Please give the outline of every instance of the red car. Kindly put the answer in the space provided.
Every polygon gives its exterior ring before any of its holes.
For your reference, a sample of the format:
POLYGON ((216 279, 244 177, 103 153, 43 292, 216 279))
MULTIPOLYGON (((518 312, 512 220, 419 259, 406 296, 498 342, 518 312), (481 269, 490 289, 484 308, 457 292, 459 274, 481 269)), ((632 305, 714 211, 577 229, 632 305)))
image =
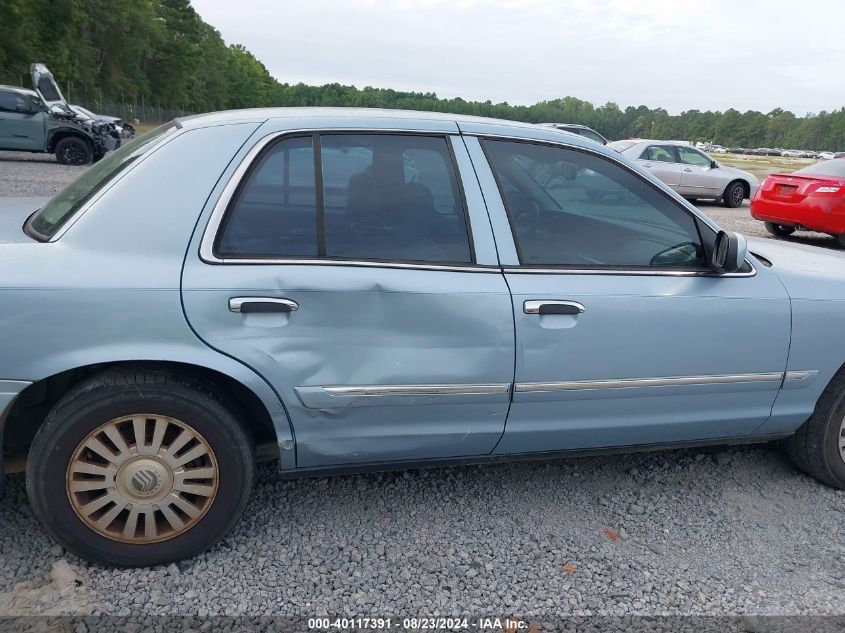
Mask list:
POLYGON ((765 179, 751 201, 751 213, 754 218, 765 222, 766 229, 775 236, 783 237, 791 234, 797 229, 805 229, 829 234, 838 238, 841 246, 845 249, 845 159, 841 158, 819 162, 789 174, 772 174, 765 179))

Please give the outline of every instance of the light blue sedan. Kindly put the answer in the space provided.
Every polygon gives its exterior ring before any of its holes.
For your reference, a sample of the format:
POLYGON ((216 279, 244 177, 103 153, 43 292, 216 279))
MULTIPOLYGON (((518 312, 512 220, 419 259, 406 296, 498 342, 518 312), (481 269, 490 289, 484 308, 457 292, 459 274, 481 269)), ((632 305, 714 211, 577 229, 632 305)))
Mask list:
POLYGON ((167 123, 109 156, 37 212, 22 205, 5 208, 0 218, 0 415, 6 457, 27 455, 27 487, 35 515, 64 547, 90 560, 119 565, 153 565, 192 556, 216 542, 236 524, 248 500, 257 459, 276 459, 282 475, 293 476, 616 450, 782 439, 799 468, 834 487, 845 488, 845 342, 845 258, 838 253, 744 237, 723 231, 670 189, 615 152, 568 133, 526 124, 430 113, 332 109, 268 109, 211 114, 167 123))

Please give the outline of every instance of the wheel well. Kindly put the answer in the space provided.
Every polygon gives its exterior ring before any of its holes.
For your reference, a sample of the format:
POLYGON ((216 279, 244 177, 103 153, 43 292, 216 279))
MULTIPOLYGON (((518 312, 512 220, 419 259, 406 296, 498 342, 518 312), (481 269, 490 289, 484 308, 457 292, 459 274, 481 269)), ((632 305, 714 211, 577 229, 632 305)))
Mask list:
POLYGON ((53 153, 59 141, 65 138, 71 137, 75 137, 80 139, 87 143, 93 152, 93 144, 91 140, 83 134, 69 130, 58 130, 50 139, 47 148, 48 153, 53 153))
POLYGON ((27 387, 15 400, 2 430, 2 449, 4 454, 17 457, 25 457, 33 437, 49 411, 61 397, 77 384, 94 375, 123 368, 157 370, 164 370, 184 376, 202 380, 216 387, 232 401, 238 409, 235 413, 252 433, 260 455, 272 458, 278 457, 277 437, 271 417, 265 406, 255 393, 238 381, 220 372, 203 367, 184 363, 161 361, 126 361, 91 365, 69 370, 40 380, 27 387))
POLYGON ((744 193, 746 198, 750 197, 750 185, 747 181, 740 179, 735 179, 729 183, 726 187, 724 191, 727 192, 730 187, 736 183, 740 183, 743 187, 744 193))

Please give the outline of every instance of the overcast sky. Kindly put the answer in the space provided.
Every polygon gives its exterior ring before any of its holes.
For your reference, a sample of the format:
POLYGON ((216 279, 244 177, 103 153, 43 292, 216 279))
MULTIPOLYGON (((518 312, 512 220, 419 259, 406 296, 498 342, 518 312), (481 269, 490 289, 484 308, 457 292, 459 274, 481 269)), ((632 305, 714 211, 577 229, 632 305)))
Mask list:
POLYGON ((439 96, 524 104, 570 95, 601 104, 662 106, 674 114, 686 109, 752 109, 767 112, 778 106, 802 114, 845 107, 845 36, 845 0, 352 0, 192 0, 203 19, 217 28, 228 43, 243 43, 281 82, 315 84, 338 83, 431 92, 439 96))

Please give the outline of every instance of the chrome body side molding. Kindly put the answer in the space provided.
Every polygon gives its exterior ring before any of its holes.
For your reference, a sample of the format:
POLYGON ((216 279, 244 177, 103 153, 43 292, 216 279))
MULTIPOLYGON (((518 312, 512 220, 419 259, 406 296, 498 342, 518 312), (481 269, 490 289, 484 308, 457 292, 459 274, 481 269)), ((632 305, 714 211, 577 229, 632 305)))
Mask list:
POLYGON ((510 388, 510 384, 484 384, 480 385, 462 384, 454 384, 450 385, 407 385, 369 386, 327 386, 322 388, 325 393, 331 396, 369 396, 412 395, 462 395, 507 393, 510 388))
POLYGON ((518 393, 614 389, 654 387, 666 387, 688 385, 703 385, 764 382, 781 382, 784 376, 782 372, 723 375, 711 375, 667 377, 611 379, 589 381, 543 382, 515 383, 514 391, 518 393))

